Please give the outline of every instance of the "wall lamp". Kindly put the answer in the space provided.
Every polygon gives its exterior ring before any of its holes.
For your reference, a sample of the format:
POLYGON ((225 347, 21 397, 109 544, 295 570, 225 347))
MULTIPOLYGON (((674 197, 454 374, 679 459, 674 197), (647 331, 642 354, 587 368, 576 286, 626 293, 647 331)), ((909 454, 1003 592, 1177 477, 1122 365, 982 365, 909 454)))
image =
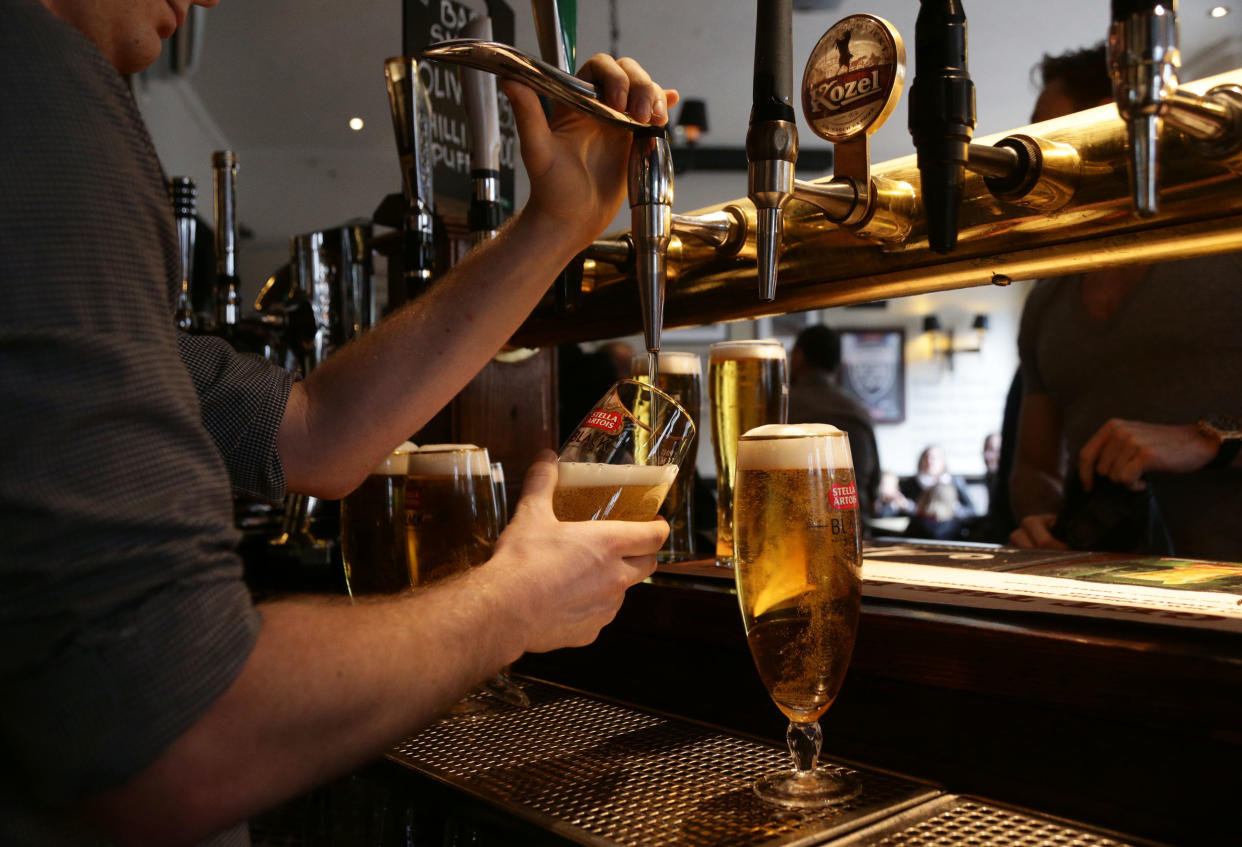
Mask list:
POLYGON ((934 314, 926 315, 923 319, 923 332, 930 334, 933 354, 944 356, 950 371, 952 371, 954 355, 961 353, 978 353, 982 351, 983 337, 988 328, 989 318, 987 314, 977 313, 974 318, 971 325, 974 331, 973 337, 957 338, 953 327, 943 328, 938 316, 934 314))

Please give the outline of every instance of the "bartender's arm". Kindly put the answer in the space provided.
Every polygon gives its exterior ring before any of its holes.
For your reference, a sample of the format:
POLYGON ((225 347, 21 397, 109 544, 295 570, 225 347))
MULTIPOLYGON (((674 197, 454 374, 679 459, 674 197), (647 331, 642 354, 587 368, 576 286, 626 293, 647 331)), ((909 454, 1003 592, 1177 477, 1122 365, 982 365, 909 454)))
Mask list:
MULTIPOLYGON (((522 157, 532 185, 528 203, 494 240, 471 253, 423 296, 326 361, 292 390, 276 443, 290 490, 326 497, 340 497, 352 490, 388 451, 418 429, 471 379, 515 332, 563 267, 610 224, 625 194, 625 174, 631 134, 566 109, 558 110, 549 126, 534 93, 521 85, 503 84, 513 105, 522 145, 522 157)), ((581 75, 596 82, 608 103, 641 121, 664 124, 678 94, 658 87, 637 63, 600 55, 584 64, 581 75)))

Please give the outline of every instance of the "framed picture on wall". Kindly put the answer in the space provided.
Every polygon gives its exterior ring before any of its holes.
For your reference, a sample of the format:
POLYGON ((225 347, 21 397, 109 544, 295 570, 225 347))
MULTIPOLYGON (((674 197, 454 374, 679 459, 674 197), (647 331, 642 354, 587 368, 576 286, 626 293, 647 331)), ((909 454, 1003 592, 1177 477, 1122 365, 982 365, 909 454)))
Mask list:
POLYGON ((899 423, 905 421, 905 391, 904 330, 899 328, 838 329, 842 346, 842 385, 868 408, 875 423, 899 423))

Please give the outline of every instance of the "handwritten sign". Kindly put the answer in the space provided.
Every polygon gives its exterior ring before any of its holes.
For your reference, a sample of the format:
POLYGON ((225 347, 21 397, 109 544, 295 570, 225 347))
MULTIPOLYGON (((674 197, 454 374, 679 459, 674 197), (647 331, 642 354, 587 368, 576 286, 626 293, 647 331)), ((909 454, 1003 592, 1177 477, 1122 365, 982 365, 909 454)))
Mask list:
MULTIPOLYGON (((433 112, 432 150, 434 162, 433 183, 437 213, 447 217, 465 217, 471 194, 470 171, 470 132, 458 67, 438 63, 419 61, 419 74, 430 95, 433 112)), ((418 57, 430 43, 458 37, 462 28, 480 13, 455 0, 403 0, 403 55, 418 57)), ((499 122, 501 137, 501 204, 512 212, 514 200, 514 170, 519 154, 516 130, 511 107, 506 97, 498 92, 499 122)), ((514 37, 514 12, 503 0, 487 0, 488 15, 492 18, 493 40, 512 44, 514 37)))

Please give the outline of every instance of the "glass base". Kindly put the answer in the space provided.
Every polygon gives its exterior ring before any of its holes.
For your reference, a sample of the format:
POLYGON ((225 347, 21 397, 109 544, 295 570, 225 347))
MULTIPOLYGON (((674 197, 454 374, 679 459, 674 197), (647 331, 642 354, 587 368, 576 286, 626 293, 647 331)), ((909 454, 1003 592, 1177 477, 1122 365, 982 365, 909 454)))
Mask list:
POLYGON ((858 796, 861 791, 861 782, 852 776, 832 774, 820 770, 803 772, 788 770, 765 775, 755 782, 754 791, 764 801, 787 808, 818 808, 847 802, 858 796))

